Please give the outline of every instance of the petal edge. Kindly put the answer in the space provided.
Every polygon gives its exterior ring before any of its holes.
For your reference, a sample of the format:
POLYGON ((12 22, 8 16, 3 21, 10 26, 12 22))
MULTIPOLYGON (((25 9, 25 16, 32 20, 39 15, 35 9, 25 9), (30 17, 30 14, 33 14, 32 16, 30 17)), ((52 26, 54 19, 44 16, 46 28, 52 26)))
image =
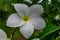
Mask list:
POLYGON ((20 32, 22 33, 24 37, 28 39, 33 33, 34 31, 34 26, 29 22, 27 22, 24 26, 20 28, 20 32))
POLYGON ((14 13, 10 15, 7 20, 7 24, 6 25, 10 27, 17 27, 23 25, 25 22, 19 17, 17 13, 14 13))

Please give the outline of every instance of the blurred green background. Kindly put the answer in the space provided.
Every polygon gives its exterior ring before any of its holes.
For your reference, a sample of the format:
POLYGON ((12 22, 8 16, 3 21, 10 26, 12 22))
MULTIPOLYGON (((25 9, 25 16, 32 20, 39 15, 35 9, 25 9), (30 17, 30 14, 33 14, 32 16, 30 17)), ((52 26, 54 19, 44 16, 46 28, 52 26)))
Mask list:
POLYGON ((48 5, 49 1, 50 0, 43 0, 42 2, 38 3, 40 0, 30 0, 33 2, 31 3, 27 1, 21 0, 0 0, 0 29, 2 29, 7 33, 7 37, 10 38, 10 37, 13 32, 13 30, 16 28, 11 28, 6 26, 6 22, 9 15, 16 12, 13 6, 11 5, 14 4, 19 3, 28 4, 26 5, 30 6, 34 4, 39 4, 43 6, 44 8, 44 14, 41 15, 44 19, 46 22, 46 26, 44 30, 42 31, 44 32, 42 32, 35 30, 35 31, 32 36, 28 39, 25 39, 22 35, 19 30, 19 28, 16 29, 14 33, 13 38, 12 40, 32 40, 34 38, 40 38, 40 40, 60 40, 60 0, 51 0, 51 3, 49 4, 48 5), (58 15, 59 15, 58 19, 56 21, 55 17, 58 15))

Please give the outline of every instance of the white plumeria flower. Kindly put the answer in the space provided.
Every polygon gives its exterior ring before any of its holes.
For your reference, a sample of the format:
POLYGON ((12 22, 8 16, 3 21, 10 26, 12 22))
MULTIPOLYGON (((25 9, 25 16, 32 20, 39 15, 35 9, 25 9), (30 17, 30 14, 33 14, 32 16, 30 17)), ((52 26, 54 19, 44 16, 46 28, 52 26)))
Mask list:
POLYGON ((11 40, 9 39, 8 39, 6 34, 1 28, 0 31, 0 40, 11 40))
POLYGON ((33 38, 35 39, 31 39, 34 40, 41 40, 38 38, 33 38))
POLYGON ((25 38, 29 38, 33 33, 34 32, 34 28, 38 30, 40 30, 44 28, 45 26, 45 22, 42 17, 39 16, 45 11, 43 11, 43 7, 41 5, 37 4, 33 5, 30 7, 26 6, 28 5, 22 4, 14 4, 14 7, 17 12, 18 13, 14 13, 9 16, 7 20, 7 26, 12 27, 20 27, 20 31, 24 36, 25 38))

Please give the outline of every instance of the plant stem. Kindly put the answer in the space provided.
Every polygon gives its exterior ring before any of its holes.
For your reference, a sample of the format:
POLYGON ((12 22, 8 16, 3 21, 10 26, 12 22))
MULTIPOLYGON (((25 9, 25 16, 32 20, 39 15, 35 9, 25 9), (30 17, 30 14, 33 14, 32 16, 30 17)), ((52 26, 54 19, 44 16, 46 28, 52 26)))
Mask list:
POLYGON ((10 37, 10 40, 12 40, 14 34, 17 28, 14 28, 14 29, 10 37))

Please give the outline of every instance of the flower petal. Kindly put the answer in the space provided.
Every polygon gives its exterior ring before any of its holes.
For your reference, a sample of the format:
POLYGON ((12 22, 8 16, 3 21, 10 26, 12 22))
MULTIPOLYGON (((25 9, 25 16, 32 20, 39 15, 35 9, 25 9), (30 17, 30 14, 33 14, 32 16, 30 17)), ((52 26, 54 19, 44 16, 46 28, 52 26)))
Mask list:
POLYGON ((5 38, 1 38, 0 40, 11 40, 6 38, 5 38))
POLYGON ((41 40, 38 38, 33 38, 35 39, 31 39, 34 40, 41 40))
POLYGON ((44 18, 38 17, 32 17, 30 21, 31 21, 35 28, 35 29, 40 30, 44 28, 45 26, 46 25, 44 20, 42 19, 44 18))
POLYGON ((28 39, 33 33, 34 31, 34 26, 29 22, 28 21, 25 25, 20 28, 20 30, 24 37, 28 39))
POLYGON ((19 17, 17 13, 14 13, 10 15, 7 20, 7 26, 11 27, 15 27, 22 26, 25 22, 19 17))
POLYGON ((30 14, 33 15, 42 15, 40 14, 44 13, 44 7, 43 9, 42 5, 36 4, 34 6, 33 4, 30 8, 30 14))
POLYGON ((30 3, 31 5, 32 1, 30 0, 23 0, 30 3))
POLYGON ((7 40, 10 40, 8 37, 7 40))
POLYGON ((40 3, 44 0, 40 0, 36 3, 40 3))
POLYGON ((0 30, 0 39, 3 38, 7 38, 7 36, 5 32, 1 29, 0 30))
POLYGON ((27 5, 23 4, 14 4, 14 7, 20 16, 23 16, 29 13, 29 9, 27 5))

